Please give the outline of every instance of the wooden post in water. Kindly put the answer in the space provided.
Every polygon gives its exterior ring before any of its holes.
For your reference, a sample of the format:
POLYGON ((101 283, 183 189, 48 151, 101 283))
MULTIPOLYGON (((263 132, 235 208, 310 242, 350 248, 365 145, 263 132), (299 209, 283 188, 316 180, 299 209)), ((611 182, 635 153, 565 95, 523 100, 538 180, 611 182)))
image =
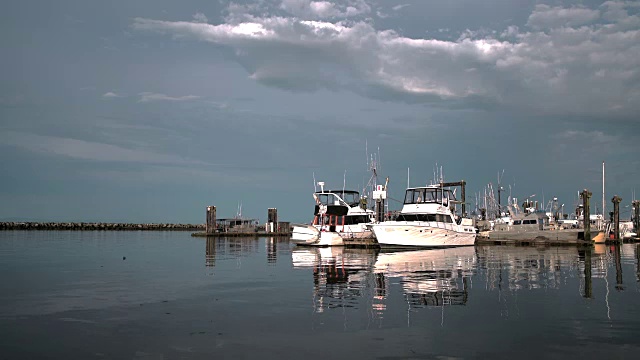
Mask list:
POLYGON ((267 228, 268 226, 267 232, 276 232, 279 230, 277 229, 278 225, 277 208, 268 208, 268 213, 267 228))
POLYGON ((614 233, 614 238, 613 240, 617 242, 621 242, 620 234, 619 219, 619 205, 622 199, 617 195, 615 195, 612 199, 614 209, 613 211, 614 233))
POLYGON ((206 234, 208 235, 212 234, 216 232, 216 206, 208 206, 206 210, 206 234))
POLYGON ((583 217, 584 239, 586 241, 591 241, 590 224, 590 198, 593 194, 586 189, 585 189, 579 194, 583 201, 583 217))

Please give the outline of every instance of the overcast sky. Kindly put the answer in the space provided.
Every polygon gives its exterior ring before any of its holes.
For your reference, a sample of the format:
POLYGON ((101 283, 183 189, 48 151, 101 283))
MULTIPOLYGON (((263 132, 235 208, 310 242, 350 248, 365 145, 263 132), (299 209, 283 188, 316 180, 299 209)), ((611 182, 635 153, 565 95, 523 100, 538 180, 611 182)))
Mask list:
POLYGON ((629 217, 628 205, 640 177, 640 1, 418 0, 387 1, 353 0, 325 1, 293 0, 232 1, 220 0, 35 1, 26 0, 7 3, 0 14, 0 220, 24 219, 62 221, 204 222, 205 205, 217 205, 219 217, 234 217, 241 202, 244 216, 266 220, 267 207, 277 207, 281 220, 308 221, 312 215, 314 178, 334 188, 360 189, 368 181, 367 152, 380 157, 381 178, 388 176, 392 198, 402 199, 409 171, 412 187, 432 180, 436 164, 443 167, 446 181, 466 180, 469 203, 504 171, 502 185, 520 200, 532 194, 542 203, 556 196, 567 212, 576 204, 578 191, 588 187, 600 209, 602 196, 602 161, 606 161, 606 203, 610 210, 613 195, 622 196, 623 217, 629 217))

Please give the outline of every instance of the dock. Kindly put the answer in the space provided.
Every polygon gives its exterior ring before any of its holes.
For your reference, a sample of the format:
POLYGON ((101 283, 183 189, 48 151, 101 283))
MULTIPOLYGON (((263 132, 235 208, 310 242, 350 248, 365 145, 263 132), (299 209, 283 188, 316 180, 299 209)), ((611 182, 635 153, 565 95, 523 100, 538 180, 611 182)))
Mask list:
POLYGON ((0 230, 46 230, 50 231, 54 230, 89 231, 177 231, 200 230, 205 228, 205 224, 187 224, 165 223, 119 223, 97 222, 0 222, 0 230))
POLYGON ((591 241, 579 240, 556 240, 541 236, 533 239, 492 239, 485 237, 479 237, 476 238, 475 245, 505 245, 528 246, 591 246, 595 243, 591 241))
POLYGON ((293 234, 290 232, 277 232, 255 231, 249 232, 216 232, 212 233, 200 232, 196 232, 191 234, 192 237, 289 237, 293 234))

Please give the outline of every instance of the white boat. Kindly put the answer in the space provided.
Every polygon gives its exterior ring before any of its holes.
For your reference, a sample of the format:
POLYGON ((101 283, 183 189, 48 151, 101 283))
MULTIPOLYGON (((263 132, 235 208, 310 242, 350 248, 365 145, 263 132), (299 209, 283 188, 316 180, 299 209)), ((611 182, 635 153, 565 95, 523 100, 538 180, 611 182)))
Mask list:
POLYGON ((575 241, 584 240, 584 229, 572 228, 566 228, 560 223, 551 224, 548 215, 544 212, 529 208, 523 212, 517 212, 512 205, 508 205, 511 219, 510 223, 496 223, 492 230, 480 232, 478 236, 484 240, 507 240, 530 241, 565 241, 570 242, 575 241))
POLYGON ((374 234, 381 247, 398 247, 409 246, 432 247, 446 247, 474 245, 477 231, 473 224, 473 220, 469 218, 455 217, 452 208, 456 202, 454 192, 449 188, 442 185, 427 185, 429 186, 409 188, 406 190, 403 208, 395 220, 382 222, 371 226, 374 234))
POLYGON ((361 208, 360 196, 357 191, 349 190, 323 190, 313 193, 315 201, 314 219, 312 224, 293 224, 291 241, 297 245, 320 246, 340 246, 345 244, 344 239, 361 240, 373 238, 373 232, 366 226, 375 223, 374 211, 361 208))

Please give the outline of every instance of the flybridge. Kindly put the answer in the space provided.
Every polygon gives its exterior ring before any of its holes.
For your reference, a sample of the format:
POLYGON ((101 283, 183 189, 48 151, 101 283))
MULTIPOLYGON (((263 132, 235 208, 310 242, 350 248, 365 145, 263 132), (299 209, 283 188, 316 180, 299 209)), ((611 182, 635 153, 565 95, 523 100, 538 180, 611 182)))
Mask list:
POLYGON ((314 194, 319 204, 330 205, 342 205, 351 207, 359 205, 360 199, 359 192, 355 191, 347 190, 329 190, 325 191, 321 191, 314 194))
POLYGON ((460 203, 462 206, 462 213, 464 217, 466 215, 465 198, 465 189, 466 183, 464 180, 457 182, 442 182, 438 184, 430 185, 422 187, 414 187, 406 189, 404 204, 435 203, 445 203, 445 205, 452 203, 460 203), (461 200, 457 201, 454 192, 449 188, 459 186, 461 187, 461 200))

